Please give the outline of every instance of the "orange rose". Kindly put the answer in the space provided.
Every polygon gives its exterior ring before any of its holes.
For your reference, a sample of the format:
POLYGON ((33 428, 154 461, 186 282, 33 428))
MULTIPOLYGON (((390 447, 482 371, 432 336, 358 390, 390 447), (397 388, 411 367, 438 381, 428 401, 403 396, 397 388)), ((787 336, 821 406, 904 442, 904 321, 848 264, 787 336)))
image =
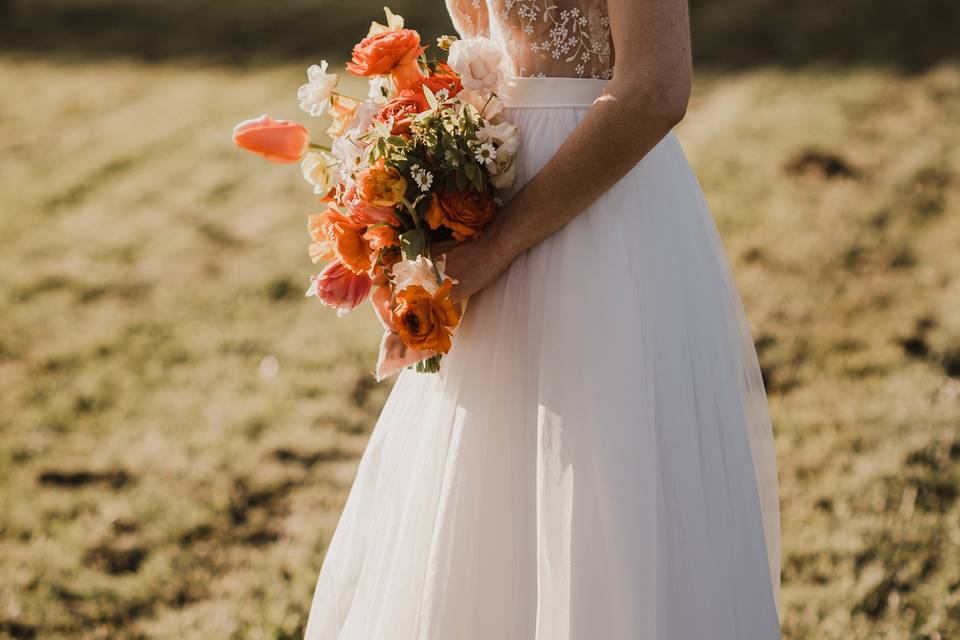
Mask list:
POLYGON ((414 349, 439 353, 447 353, 451 346, 451 336, 460 319, 460 315, 449 296, 453 283, 452 279, 446 279, 433 295, 420 285, 410 285, 396 294, 393 312, 393 318, 400 336, 405 344, 414 349))
POLYGON ((384 75, 393 72, 396 67, 414 62, 423 49, 420 45, 420 36, 416 31, 408 29, 395 30, 376 33, 365 38, 353 48, 351 61, 346 66, 351 73, 360 76, 384 75))
POLYGON ((363 239, 366 240, 373 251, 377 251, 389 247, 396 246, 400 246, 399 238, 396 229, 387 225, 380 224, 369 227, 363 235, 363 239))
POLYGON ((451 229, 456 240, 463 240, 477 236, 481 229, 495 216, 495 204, 491 195, 487 192, 479 192, 474 190, 450 192, 439 190, 433 194, 430 207, 427 212, 425 218, 431 229, 437 229, 442 226, 451 229))
POLYGON ((412 117, 425 110, 427 106, 421 92, 419 96, 411 90, 405 90, 392 100, 386 103, 374 119, 392 126, 391 135, 399 135, 407 133, 410 127, 412 117))
POLYGON ((365 202, 382 207, 393 207, 402 201, 406 190, 406 181, 397 169, 385 165, 384 158, 380 158, 375 164, 363 170, 357 178, 357 195, 365 202))
POLYGON ((308 230, 315 243, 310 246, 310 254, 314 262, 331 257, 335 257, 355 274, 365 273, 371 269, 370 246, 363 237, 361 229, 355 225, 335 208, 330 207, 325 212, 308 216, 308 230))

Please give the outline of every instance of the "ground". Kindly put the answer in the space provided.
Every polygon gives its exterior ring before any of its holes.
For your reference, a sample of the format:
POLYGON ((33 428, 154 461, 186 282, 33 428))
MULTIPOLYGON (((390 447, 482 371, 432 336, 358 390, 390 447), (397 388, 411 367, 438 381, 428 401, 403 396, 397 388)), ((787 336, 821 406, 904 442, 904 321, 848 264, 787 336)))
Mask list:
MULTIPOLYGON (((262 113, 299 118, 293 90, 302 82, 303 64, 277 63, 248 68, 103 59, 92 61, 34 60, 10 54, 0 60, 0 100, 0 274, 0 503, 0 638, 299 638, 314 581, 369 431, 390 387, 371 378, 379 329, 366 308, 343 320, 302 296, 311 268, 306 253, 305 215, 317 207, 296 168, 268 165, 231 147, 228 133, 235 121, 262 113)), ((678 131, 720 227, 745 301, 769 391, 780 465, 783 531, 783 619, 785 639, 960 638, 960 128, 960 66, 945 62, 907 73, 887 67, 761 68, 701 72, 689 113, 678 131)))

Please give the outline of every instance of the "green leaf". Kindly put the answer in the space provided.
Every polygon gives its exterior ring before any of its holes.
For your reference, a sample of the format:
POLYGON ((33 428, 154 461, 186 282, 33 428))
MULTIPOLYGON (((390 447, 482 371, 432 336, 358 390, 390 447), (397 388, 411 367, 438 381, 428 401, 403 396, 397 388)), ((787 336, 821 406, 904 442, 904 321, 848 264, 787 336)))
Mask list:
POLYGON ((414 229, 404 233, 399 236, 402 251, 404 259, 411 260, 415 259, 418 255, 425 255, 427 241, 426 232, 422 229, 414 229))
POLYGON ((484 188, 484 172, 481 170, 477 170, 471 180, 474 187, 477 191, 482 191, 484 188))
POLYGON ((465 164, 464 168, 466 176, 469 180, 473 181, 475 176, 477 172, 477 167, 471 161, 465 164))

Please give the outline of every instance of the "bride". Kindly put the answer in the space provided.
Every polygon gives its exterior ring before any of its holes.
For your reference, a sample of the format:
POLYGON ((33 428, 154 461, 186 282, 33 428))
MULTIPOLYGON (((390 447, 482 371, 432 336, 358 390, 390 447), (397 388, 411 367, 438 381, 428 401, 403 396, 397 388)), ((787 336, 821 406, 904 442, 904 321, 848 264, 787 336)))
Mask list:
POLYGON ((376 424, 319 577, 306 632, 310 640, 763 640, 778 638, 779 540, 778 494, 771 428, 755 352, 718 234, 672 128, 684 115, 690 90, 691 57, 686 0, 446 0, 460 35, 491 37, 510 62, 513 77, 499 95, 522 132, 517 183, 483 238, 450 249, 446 263, 471 305, 439 375, 402 372, 376 424))

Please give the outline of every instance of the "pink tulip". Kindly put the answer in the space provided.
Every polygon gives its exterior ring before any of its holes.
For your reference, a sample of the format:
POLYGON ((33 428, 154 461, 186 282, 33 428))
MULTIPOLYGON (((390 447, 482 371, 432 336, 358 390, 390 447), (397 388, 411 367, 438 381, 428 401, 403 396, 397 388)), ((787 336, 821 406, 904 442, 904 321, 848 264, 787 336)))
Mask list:
POLYGON ((310 141, 309 133, 303 125, 289 120, 274 120, 265 114, 258 118, 247 120, 236 125, 233 132, 233 140, 239 147, 253 152, 271 161, 281 163, 293 163, 301 160, 309 147, 310 141))
POLYGON ((361 226, 367 226, 383 222, 395 226, 400 224, 393 207, 375 205, 362 200, 357 193, 356 186, 352 186, 343 198, 343 203, 347 208, 349 216, 353 222, 361 226))
POLYGON ((360 305, 369 295, 371 288, 371 278, 365 273, 355 274, 345 267, 340 261, 336 260, 328 264, 319 275, 311 277, 311 284, 305 295, 309 297, 315 296, 326 306, 336 309, 340 317, 360 305))

